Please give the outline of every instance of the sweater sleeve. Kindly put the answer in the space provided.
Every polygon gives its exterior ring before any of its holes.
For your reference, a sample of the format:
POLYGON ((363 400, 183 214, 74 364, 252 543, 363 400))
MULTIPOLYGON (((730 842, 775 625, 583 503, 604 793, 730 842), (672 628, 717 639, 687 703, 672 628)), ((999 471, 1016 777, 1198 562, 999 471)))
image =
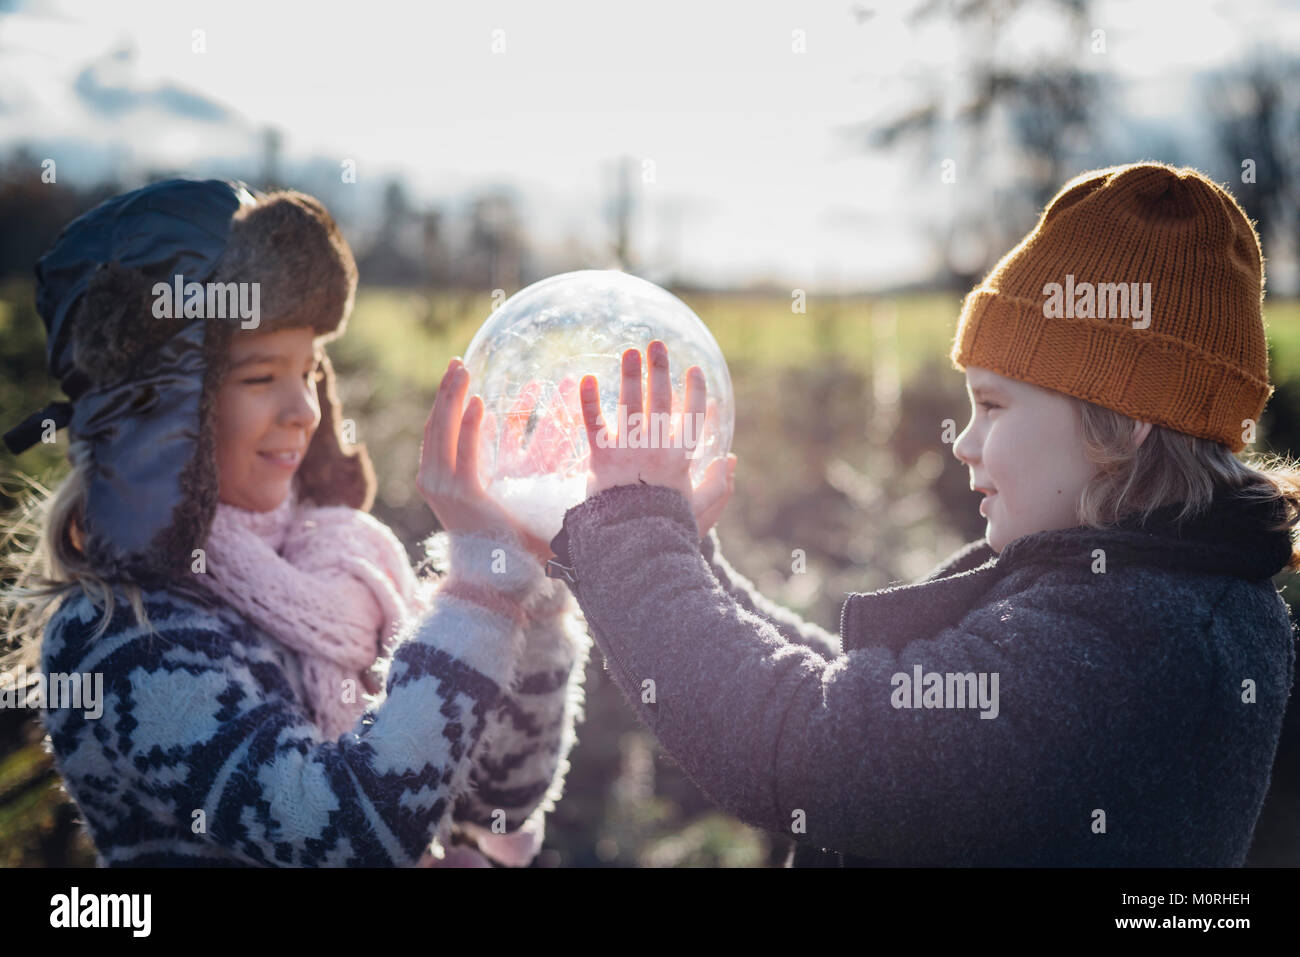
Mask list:
POLYGON ((716 529, 710 529, 708 534, 700 541, 700 550, 714 575, 725 590, 742 608, 771 622, 787 641, 804 645, 828 659, 833 659, 841 654, 839 635, 830 632, 813 622, 807 621, 789 609, 767 598, 757 591, 752 582, 736 571, 722 555, 716 529))
POLYGON ((575 728, 582 721, 583 680, 591 642, 572 595, 559 580, 549 579, 527 611, 524 642, 513 684, 503 693, 500 703, 488 714, 487 727, 473 755, 468 788, 459 793, 453 816, 488 855, 506 864, 526 865, 541 847, 545 816, 562 796, 569 755, 576 741, 575 728))
MULTIPOLYGON (((1105 747, 1125 721, 1178 707, 1179 696, 1196 693, 1194 679, 1165 680, 1158 663, 1179 636, 1155 635, 1147 648, 1119 649, 1112 638, 1115 626, 1088 587, 1034 588, 972 610, 955 626, 896 651, 882 643, 830 660, 785 640, 772 623, 749 612, 719 586, 700 552, 690 505, 679 491, 659 486, 628 485, 609 488, 568 511, 554 545, 614 678, 640 719, 711 800, 747 823, 845 853, 923 864, 1023 852, 1025 844, 1064 832, 1086 841, 1091 810, 1119 797, 1115 782, 1126 780, 1116 751, 1105 747), (929 673, 1001 675, 1000 698, 993 694, 993 711, 896 706, 900 675, 911 681, 914 665, 929 673), (1106 676, 1106 708, 1093 705, 1099 676, 1106 676)), ((1123 759, 1159 761, 1155 752, 1123 759)))
POLYGON ((284 656, 229 608, 207 610, 159 591, 149 613, 157 635, 117 621, 104 636, 91 639, 99 614, 83 599, 52 621, 43 650, 45 667, 66 672, 104 673, 103 716, 90 722, 79 712, 61 708, 47 711, 47 726, 60 771, 91 825, 97 847, 111 863, 139 863, 162 842, 185 857, 267 865, 413 866, 445 826, 458 791, 465 786, 471 753, 513 672, 523 639, 521 609, 546 581, 537 562, 505 545, 472 537, 453 544, 449 578, 424 615, 407 622, 388 671, 384 702, 364 713, 353 730, 328 740, 310 720, 286 675, 284 656), (510 572, 489 577, 483 559, 497 548, 508 549, 510 572))

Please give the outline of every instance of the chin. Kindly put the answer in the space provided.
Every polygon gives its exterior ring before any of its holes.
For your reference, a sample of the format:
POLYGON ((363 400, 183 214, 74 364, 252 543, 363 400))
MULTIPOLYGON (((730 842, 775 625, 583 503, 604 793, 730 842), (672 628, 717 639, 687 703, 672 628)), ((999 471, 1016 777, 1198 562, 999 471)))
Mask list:
POLYGON ((274 510, 284 503, 289 493, 290 483, 286 482, 282 486, 265 488, 261 489, 258 495, 250 498, 250 504, 243 507, 251 511, 265 512, 274 510))
POLYGON ((293 484, 291 480, 286 482, 282 486, 271 491, 269 498, 269 503, 266 510, 274 509, 284 503, 289 494, 293 484))
POLYGON ((990 525, 986 532, 985 537, 991 549, 996 553, 1001 553, 1007 543, 999 532, 990 525))

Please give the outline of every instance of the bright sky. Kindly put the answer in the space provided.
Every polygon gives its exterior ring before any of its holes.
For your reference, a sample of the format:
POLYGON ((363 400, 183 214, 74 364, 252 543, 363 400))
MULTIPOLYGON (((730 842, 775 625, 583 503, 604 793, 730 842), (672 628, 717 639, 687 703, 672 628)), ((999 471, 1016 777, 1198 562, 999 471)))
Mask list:
MULTIPOLYGON (((870 18, 866 0, 799 2, 536 2, 285 4, 248 0, 95 3, 45 0, 0 13, 0 149, 19 141, 80 146, 60 158, 61 174, 94 176, 107 164, 127 170, 162 161, 185 169, 211 156, 246 156, 257 150, 256 131, 271 124, 285 132, 285 159, 353 158, 362 179, 400 172, 420 200, 449 199, 484 184, 512 183, 526 199, 530 233, 556 243, 568 234, 599 236, 610 159, 624 154, 653 167, 653 183, 639 183, 638 246, 648 254, 671 248, 676 265, 703 281, 742 281, 767 275, 811 288, 897 283, 925 274, 931 253, 919 225, 949 208, 936 168, 905 153, 868 153, 844 141, 839 131, 871 117, 986 50, 941 22, 917 35, 885 4, 870 18), (226 118, 211 123, 182 118, 168 104, 188 92, 226 118), (91 89, 118 109, 92 108, 73 89, 79 75, 94 63, 91 89), (203 30, 206 52, 194 53, 194 30, 203 30)), ((1300 49, 1295 3, 1277 0, 1249 3, 1186 0, 1176 3, 1098 2, 1091 20, 1107 32, 1104 57, 1077 50, 1088 66, 1136 80, 1153 111, 1194 116, 1182 76, 1237 60, 1262 39, 1300 49)), ((1053 50, 1052 20, 1029 9, 1001 52, 1027 60, 1053 50)))

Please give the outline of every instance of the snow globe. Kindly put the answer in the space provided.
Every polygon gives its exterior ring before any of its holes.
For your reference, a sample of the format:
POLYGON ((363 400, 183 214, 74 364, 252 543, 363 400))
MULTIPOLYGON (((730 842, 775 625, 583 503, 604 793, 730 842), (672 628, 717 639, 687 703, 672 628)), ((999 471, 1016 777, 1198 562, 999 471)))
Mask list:
POLYGON ((642 352, 642 381, 646 376, 645 350, 652 340, 661 339, 667 348, 673 393, 673 428, 691 443, 691 479, 698 484, 711 461, 728 454, 734 430, 734 401, 728 368, 715 339, 697 315, 680 299, 649 281, 619 271, 586 270, 554 275, 516 292, 488 317, 463 355, 470 377, 470 392, 484 398, 485 411, 480 433, 479 470, 485 489, 520 525, 547 542, 560 532, 564 511, 585 499, 590 451, 578 394, 579 383, 586 374, 597 376, 603 418, 617 439, 622 429, 618 410, 622 352, 631 347, 642 352), (708 393, 703 423, 681 425, 686 370, 696 364, 703 370, 708 393))

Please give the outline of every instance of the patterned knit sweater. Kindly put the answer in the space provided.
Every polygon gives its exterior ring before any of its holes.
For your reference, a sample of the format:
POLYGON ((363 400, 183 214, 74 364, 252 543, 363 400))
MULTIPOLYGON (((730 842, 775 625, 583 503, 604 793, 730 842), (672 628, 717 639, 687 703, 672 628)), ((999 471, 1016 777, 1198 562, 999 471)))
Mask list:
POLYGON ((102 716, 69 707, 49 707, 41 713, 58 770, 88 826, 102 866, 413 866, 436 839, 445 845, 458 823, 512 831, 551 809, 561 793, 582 705, 582 679, 590 642, 567 590, 544 575, 536 560, 509 542, 459 534, 446 541, 450 569, 427 614, 408 624, 393 652, 382 699, 337 739, 327 739, 308 716, 297 655, 229 607, 169 590, 145 590, 145 608, 156 633, 136 623, 128 605, 119 605, 106 632, 95 635, 102 613, 79 593, 65 599, 45 629, 41 665, 46 675, 103 673, 102 716), (492 594, 507 596, 526 610, 523 621, 504 613, 492 594))

